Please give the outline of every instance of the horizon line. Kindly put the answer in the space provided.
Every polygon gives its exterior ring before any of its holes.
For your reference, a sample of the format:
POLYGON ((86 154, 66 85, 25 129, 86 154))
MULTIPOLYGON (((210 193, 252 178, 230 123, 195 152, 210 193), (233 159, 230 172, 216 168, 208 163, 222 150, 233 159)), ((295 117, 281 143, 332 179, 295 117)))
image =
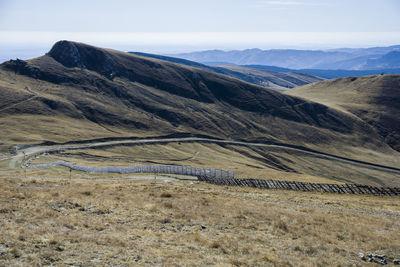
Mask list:
POLYGON ((400 32, 61 32, 39 31, 0 31, 0 62, 14 58, 28 59, 40 56, 48 52, 57 41, 66 40, 79 42, 105 48, 109 48, 126 52, 131 51, 167 55, 213 50, 232 51, 236 50, 259 49, 263 50, 280 49, 309 50, 324 50, 350 48, 364 48, 393 46, 400 44, 400 32))

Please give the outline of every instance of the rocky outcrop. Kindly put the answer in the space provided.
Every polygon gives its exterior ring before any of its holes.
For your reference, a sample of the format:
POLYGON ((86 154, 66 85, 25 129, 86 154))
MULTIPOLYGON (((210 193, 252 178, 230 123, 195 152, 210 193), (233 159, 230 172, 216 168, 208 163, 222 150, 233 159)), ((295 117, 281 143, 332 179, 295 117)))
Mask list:
POLYGON ((67 67, 75 67, 82 68, 98 72, 109 79, 113 78, 119 73, 122 68, 113 60, 111 55, 103 49, 99 49, 93 46, 63 40, 56 43, 49 52, 48 55, 50 56, 63 65, 67 67))
POLYGON ((78 81, 75 80, 60 73, 44 71, 42 70, 38 67, 32 65, 28 62, 23 60, 17 59, 15 60, 10 60, 6 62, 4 62, 1 66, 9 70, 11 70, 19 74, 28 76, 35 79, 45 80, 51 82, 58 84, 65 82, 73 82, 77 83, 78 81))
POLYGON ((26 75, 33 78, 39 78, 40 76, 40 71, 39 69, 28 64, 28 62, 23 60, 17 59, 15 60, 10 60, 2 64, 5 66, 5 67, 12 70, 16 73, 23 74, 21 75, 26 75))
POLYGON ((85 66, 81 59, 80 53, 79 52, 76 46, 73 42, 65 41, 60 41, 56 43, 55 43, 52 48, 49 52, 48 54, 56 60, 65 66, 70 67, 78 67, 85 68, 85 66))

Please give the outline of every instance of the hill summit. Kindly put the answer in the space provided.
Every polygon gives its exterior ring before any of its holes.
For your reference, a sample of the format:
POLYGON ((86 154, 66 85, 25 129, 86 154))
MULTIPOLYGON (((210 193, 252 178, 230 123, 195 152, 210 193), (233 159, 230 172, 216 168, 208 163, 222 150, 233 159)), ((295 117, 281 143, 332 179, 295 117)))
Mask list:
POLYGON ((84 44, 67 41, 63 40, 56 43, 49 52, 48 55, 50 56, 63 65, 67 67, 73 67, 84 68, 90 70, 95 71, 109 78, 111 78, 124 69, 113 60, 109 53, 105 50, 96 48, 96 47, 84 44))

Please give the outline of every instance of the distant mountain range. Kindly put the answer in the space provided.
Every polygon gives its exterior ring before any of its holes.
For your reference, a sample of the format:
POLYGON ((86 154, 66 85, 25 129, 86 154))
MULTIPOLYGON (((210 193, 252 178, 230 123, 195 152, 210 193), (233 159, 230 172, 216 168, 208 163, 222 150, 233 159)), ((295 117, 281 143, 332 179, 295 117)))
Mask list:
POLYGON ((350 70, 371 70, 400 68, 400 45, 395 46, 366 48, 347 48, 327 50, 304 50, 282 49, 263 50, 259 49, 235 50, 231 51, 211 50, 171 55, 172 56, 211 65, 224 65, 228 64, 243 65, 265 65, 296 69, 331 69, 335 70, 339 69, 350 70))

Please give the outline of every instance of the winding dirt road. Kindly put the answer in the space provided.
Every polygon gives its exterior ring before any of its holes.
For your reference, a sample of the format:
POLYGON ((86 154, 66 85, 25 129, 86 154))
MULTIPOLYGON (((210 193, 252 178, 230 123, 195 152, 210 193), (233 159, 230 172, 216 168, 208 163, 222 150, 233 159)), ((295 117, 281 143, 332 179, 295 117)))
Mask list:
POLYGON ((143 139, 130 139, 110 141, 86 142, 66 144, 44 145, 38 145, 18 150, 16 155, 1 159, 0 161, 10 160, 9 165, 10 168, 14 168, 18 167, 24 158, 47 152, 76 149, 84 149, 108 146, 129 145, 141 145, 161 143, 184 142, 197 142, 221 144, 236 145, 251 147, 256 147, 279 148, 300 152, 318 157, 336 161, 344 162, 372 169, 375 169, 388 172, 400 173, 400 168, 391 167, 342 157, 316 151, 313 151, 303 148, 294 147, 288 144, 269 144, 249 142, 228 140, 222 140, 209 138, 195 137, 185 137, 183 138, 165 138, 143 139))

